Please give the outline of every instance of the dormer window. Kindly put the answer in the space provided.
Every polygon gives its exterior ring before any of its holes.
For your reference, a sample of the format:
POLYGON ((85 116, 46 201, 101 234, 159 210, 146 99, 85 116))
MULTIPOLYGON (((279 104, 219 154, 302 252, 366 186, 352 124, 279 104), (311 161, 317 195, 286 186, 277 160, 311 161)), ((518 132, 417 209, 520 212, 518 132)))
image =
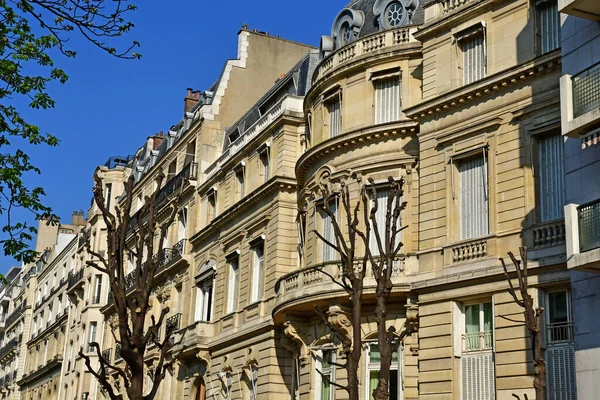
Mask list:
POLYGON ((400 26, 404 18, 404 14, 405 10, 399 2, 395 1, 388 6, 385 13, 386 20, 388 25, 392 27, 400 26))
POLYGON ((345 45, 349 43, 352 39, 352 31, 348 22, 345 22, 341 27, 340 32, 340 36, 342 45, 345 45))
POLYGON ((411 24, 411 20, 419 2, 416 0, 403 1, 395 0, 375 0, 373 7, 373 12, 377 19, 380 30, 390 29, 411 24))

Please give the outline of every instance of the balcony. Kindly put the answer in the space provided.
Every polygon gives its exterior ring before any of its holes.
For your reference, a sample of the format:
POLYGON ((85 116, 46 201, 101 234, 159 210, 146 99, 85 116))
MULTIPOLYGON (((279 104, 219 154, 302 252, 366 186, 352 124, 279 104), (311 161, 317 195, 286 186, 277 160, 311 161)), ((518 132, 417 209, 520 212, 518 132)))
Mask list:
POLYGON ((561 99, 563 103, 561 108, 562 128, 563 135, 579 138, 596 130, 600 125, 600 64, 597 64, 574 75, 564 74, 560 79, 561 99))
POLYGON ((209 342, 214 336, 216 332, 215 325, 213 322, 198 321, 191 325, 180 331, 175 333, 175 343, 177 343, 172 350, 175 357, 183 359, 195 359, 199 351, 207 351, 209 342))
POLYGON ((480 332, 476 332, 466 333, 462 335, 462 343, 463 353, 476 352, 491 350, 493 347, 493 335, 492 331, 482 331, 480 332))
POLYGON ((558 7, 561 13, 571 15, 576 17, 588 19, 594 21, 600 21, 600 2, 597 0, 558 0, 558 7))
POLYGON ((170 197, 172 195, 184 186, 188 182, 197 180, 198 170, 198 163, 194 162, 191 162, 186 165, 183 168, 176 176, 168 181, 160 190, 156 198, 156 205, 159 207, 165 204, 170 197))
POLYGON ((111 361, 111 357, 112 349, 107 349, 102 352, 102 358, 103 358, 108 362, 110 363, 111 361))
POLYGON ((121 349, 121 344, 116 344, 115 349, 115 358, 114 360, 115 362, 118 361, 122 359, 122 357, 120 353, 121 349))
POLYGON ((79 271, 74 274, 69 274, 67 289, 67 290, 71 291, 70 290, 78 287, 83 286, 84 269, 82 267, 79 271))
POLYGON ((585 271, 600 272, 600 198, 587 204, 579 205, 569 204, 565 208, 567 247, 568 267, 585 271))
POLYGON ((15 308, 11 314, 6 318, 6 322, 5 326, 8 327, 20 317, 26 307, 26 301, 24 301, 19 307, 15 308))
POLYGON ((0 359, 4 358, 6 355, 15 350, 16 350, 17 340, 15 339, 10 339, 0 350, 0 359))
POLYGON ((546 328, 547 332, 546 337, 548 344, 573 343, 574 339, 573 328, 573 324, 571 320, 566 322, 557 323, 551 324, 547 324, 546 328))
MULTIPOLYGON (((320 301, 326 303, 332 298, 347 297, 346 292, 337 284, 332 281, 331 276, 338 282, 341 276, 340 266, 336 263, 332 262, 305 268, 285 275, 278 280, 275 285, 275 291, 276 295, 273 315, 283 316, 285 310, 293 307, 296 312, 312 311, 315 304, 320 301)), ((403 292, 411 288, 404 274, 404 259, 398 258, 392 267, 392 281, 394 285, 394 295, 403 296, 403 292)), ((364 281, 365 297, 374 296, 374 290, 376 283, 369 268, 364 281)), ((356 269, 362 268, 361 264, 357 262, 356 269)))
POLYGON ((179 329, 180 327, 182 313, 178 313, 168 318, 165 323, 165 327, 167 331, 173 332, 179 329))

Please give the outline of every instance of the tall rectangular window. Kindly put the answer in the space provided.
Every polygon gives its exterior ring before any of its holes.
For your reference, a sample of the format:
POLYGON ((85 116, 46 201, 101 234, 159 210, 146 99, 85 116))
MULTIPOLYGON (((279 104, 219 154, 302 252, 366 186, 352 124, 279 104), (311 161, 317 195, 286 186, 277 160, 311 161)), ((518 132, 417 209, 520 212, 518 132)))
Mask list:
POLYGON ((195 321, 204 321, 206 322, 211 321, 212 317, 213 290, 214 284, 213 278, 202 283, 196 290, 196 300, 195 321))
POLYGON ((237 256, 229 258, 228 292, 227 305, 227 314, 234 312, 237 308, 238 300, 239 276, 239 257, 237 256))
POLYGON ((560 13, 559 15, 557 0, 536 0, 536 7, 538 12, 540 43, 541 53, 544 54, 552 51, 560 47, 560 13))
POLYGON ((96 342, 97 324, 97 322, 91 322, 90 324, 89 339, 88 352, 92 352, 95 350, 94 349, 91 344, 95 342, 96 342))
POLYGON ((267 182, 270 178, 270 150, 269 146, 264 146, 259 152, 259 170, 264 182, 267 182))
POLYGON ((335 366, 331 363, 335 363, 335 350, 331 349, 323 349, 316 352, 316 368, 322 373, 316 375, 317 381, 317 400, 334 400, 335 386, 330 383, 335 381, 335 366))
POLYGON ((484 236, 489 233, 488 182, 487 167, 487 163, 484 156, 474 156, 459 162, 458 166, 460 186, 460 210, 461 240, 469 239, 484 236))
POLYGON ((486 46, 483 28, 481 28, 460 40, 460 45, 463 55, 463 83, 466 85, 481 79, 485 77, 486 71, 486 55, 485 46, 486 46))
POLYGON ((217 195, 216 191, 213 191, 208 195, 207 200, 207 224, 212 222, 212 220, 216 217, 217 199, 217 195))
POLYGON ((492 326, 493 314, 491 301, 483 303, 478 303, 465 306, 464 310, 465 320, 465 330, 463 336, 463 349, 465 352, 486 350, 493 348, 493 335, 492 326))
POLYGON ((546 338, 547 344, 545 357, 547 368, 547 386, 548 400, 577 400, 574 338, 573 333, 573 324, 570 300, 570 294, 568 290, 559 290, 547 293, 546 300, 546 338))
POLYGON ((112 193, 112 183, 107 183, 105 186, 105 194, 104 192, 105 198, 105 207, 108 209, 110 209, 112 193))
MULTIPOLYGON (((185 207, 180 210, 178 217, 178 242, 179 242, 187 238, 187 231, 188 215, 188 211, 187 207, 185 207)), ((182 250, 183 253, 183 249, 179 249, 182 250)))
MULTIPOLYGON (((368 383, 366 397, 368 399, 373 399, 373 392, 377 386, 379 378, 379 373, 381 362, 381 355, 378 343, 366 343, 366 374, 365 381, 368 383)), ((390 400, 397 400, 401 398, 401 391, 402 387, 401 382, 402 376, 400 372, 400 363, 399 352, 397 351, 392 354, 392 361, 391 365, 389 386, 390 400)))
POLYGON ((239 166, 235 171, 235 184, 237 199, 241 200, 245 195, 245 169, 243 166, 239 166))
POLYGON ((253 247, 252 281, 251 298, 251 303, 257 302, 262 298, 264 283, 264 242, 261 241, 253 247))
MULTIPOLYGON (((389 188, 380 188, 376 190, 377 198, 375 199, 370 199, 373 207, 377 202, 377 211, 375 214, 375 219, 377 226, 377 231, 380 237, 383 248, 385 249, 386 237, 386 219, 388 198, 390 193, 389 188)), ((370 224, 371 228, 370 241, 369 247, 373 256, 379 256, 380 253, 374 228, 375 228, 375 224, 371 220, 370 224)), ((401 241, 401 232, 396 233, 396 244, 401 241)), ((401 229, 401 217, 399 217, 397 223, 397 229, 401 229)), ((394 199, 393 208, 397 204, 394 199)), ((391 236, 391 229, 390 234, 391 236)))
POLYGON ((102 275, 99 274, 95 276, 95 283, 96 283, 95 287, 93 300, 93 304, 97 304, 100 303, 101 292, 102 288, 102 275))
POLYGON ((374 80, 375 92, 375 123, 379 124, 392 122, 400 120, 401 106, 400 81, 399 76, 395 76, 395 77, 383 79, 378 79, 374 80))
MULTIPOLYGON (((333 223, 330 216, 323 210, 322 215, 323 226, 322 231, 323 237, 329 242, 336 245, 336 238, 333 223)), ((338 254, 336 250, 326 243, 322 243, 322 261, 325 262, 332 261, 338 258, 338 254)), ((336 198, 331 200, 327 206, 337 221, 338 207, 338 199, 336 198)))
POLYGON ((565 190, 563 158, 563 136, 560 133, 556 134, 539 136, 538 145, 539 152, 538 156, 539 196, 541 222, 545 222, 564 218, 565 190))
POLYGON ((339 136, 342 130, 341 100, 338 98, 330 101, 327 106, 329 114, 329 133, 330 139, 334 137, 339 136))

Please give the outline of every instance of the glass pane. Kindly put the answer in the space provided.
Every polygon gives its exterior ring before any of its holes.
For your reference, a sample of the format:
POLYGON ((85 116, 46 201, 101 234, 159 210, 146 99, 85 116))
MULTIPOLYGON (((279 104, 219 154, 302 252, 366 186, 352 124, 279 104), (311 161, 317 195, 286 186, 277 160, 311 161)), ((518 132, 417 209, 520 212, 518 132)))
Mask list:
POLYGON ((478 303, 474 305, 470 305, 465 307, 465 346, 467 351, 472 350, 477 350, 480 346, 479 342, 480 340, 479 336, 480 330, 480 308, 478 303))
POLYGON ((376 371, 370 371, 369 378, 369 391, 368 395, 369 399, 373 399, 373 392, 377 386, 379 377, 379 371, 375 370, 376 371))
POLYGON ((321 365, 323 372, 331 367, 332 353, 332 351, 330 350, 323 350, 323 357, 321 365))
POLYGON ((567 292, 555 292, 553 293, 549 293, 549 315, 550 323, 568 322, 567 296, 567 292))
POLYGON ((369 363, 380 363, 381 361, 381 356, 379 348, 380 347, 376 344, 372 344, 370 345, 369 358, 369 363))
POLYGON ((328 380, 324 377, 323 376, 322 381, 321 400, 330 400, 331 385, 328 380))
POLYGON ((486 349, 492 348, 493 343, 493 338, 492 334, 493 330, 493 313, 492 303, 483 303, 483 310, 484 328, 483 326, 484 334, 484 345, 486 349))

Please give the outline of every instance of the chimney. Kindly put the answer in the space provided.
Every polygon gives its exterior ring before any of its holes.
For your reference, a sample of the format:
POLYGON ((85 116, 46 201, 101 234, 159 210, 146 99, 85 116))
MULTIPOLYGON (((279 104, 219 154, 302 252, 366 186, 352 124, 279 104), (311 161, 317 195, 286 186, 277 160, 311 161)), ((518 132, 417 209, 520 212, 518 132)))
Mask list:
POLYGON ((72 213, 72 217, 71 224, 75 226, 81 226, 85 225, 85 222, 84 215, 83 211, 75 211, 72 213))
POLYGON ((153 150, 156 150, 161 144, 165 138, 165 137, 162 131, 158 132, 149 138, 153 140, 153 150))
POLYGON ((184 113, 189 112, 190 112, 195 105, 196 105, 200 98, 200 93, 199 91, 195 91, 191 88, 188 88, 186 97, 184 99, 184 113))

